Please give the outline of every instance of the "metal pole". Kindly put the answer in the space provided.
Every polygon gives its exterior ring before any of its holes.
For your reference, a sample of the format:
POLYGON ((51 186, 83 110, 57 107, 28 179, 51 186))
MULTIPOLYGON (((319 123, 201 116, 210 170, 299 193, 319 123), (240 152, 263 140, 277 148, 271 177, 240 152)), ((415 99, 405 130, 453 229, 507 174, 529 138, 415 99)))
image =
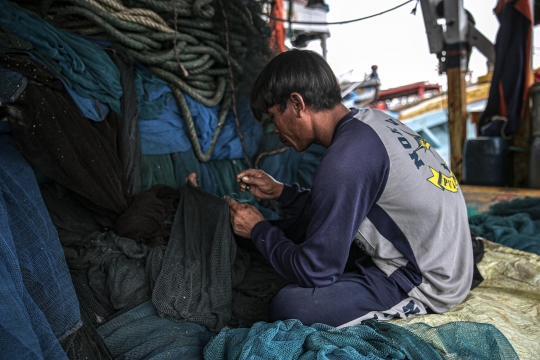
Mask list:
POLYGON ((326 34, 322 34, 320 40, 321 38, 321 41, 322 55, 325 60, 327 59, 327 41, 326 43, 327 36, 326 34))
POLYGON ((289 0, 288 15, 288 35, 291 40, 293 36, 292 22, 293 8, 293 6, 294 0, 289 0))
POLYGON ((467 29, 467 19, 463 4, 463 0, 444 0, 444 6, 446 22, 446 35, 445 58, 448 87, 448 118, 450 142, 450 165, 451 169, 458 181, 462 181, 462 156, 463 148, 466 137, 466 122, 467 118, 466 101, 466 84, 465 77, 467 69, 467 45, 466 41, 467 29))

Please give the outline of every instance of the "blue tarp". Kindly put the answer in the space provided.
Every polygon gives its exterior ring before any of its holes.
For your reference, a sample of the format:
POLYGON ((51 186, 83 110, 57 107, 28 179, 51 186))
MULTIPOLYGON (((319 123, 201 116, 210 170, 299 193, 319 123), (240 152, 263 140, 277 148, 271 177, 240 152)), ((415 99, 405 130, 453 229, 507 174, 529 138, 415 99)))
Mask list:
MULTIPOLYGON (((151 75, 149 76, 138 70, 136 80, 140 106, 139 123, 142 155, 161 155, 188 151, 192 146, 189 140, 185 121, 170 88, 166 82, 151 75)), ((220 106, 207 107, 195 101, 188 95, 184 94, 195 125, 199 143, 203 152, 207 151, 210 145, 217 126, 220 106)), ((211 157, 212 160, 227 159, 240 159, 244 157, 244 153, 234 117, 234 113, 231 109, 227 116, 226 121, 220 133, 211 157)), ((237 114, 248 152, 248 157, 255 157, 262 137, 262 126, 252 117, 247 101, 243 101, 237 110, 237 114)))

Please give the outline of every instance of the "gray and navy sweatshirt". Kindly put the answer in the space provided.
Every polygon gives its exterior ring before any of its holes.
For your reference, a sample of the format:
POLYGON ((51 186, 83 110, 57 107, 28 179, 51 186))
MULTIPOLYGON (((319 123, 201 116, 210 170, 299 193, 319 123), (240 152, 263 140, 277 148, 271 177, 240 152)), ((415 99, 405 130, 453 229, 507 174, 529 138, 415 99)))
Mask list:
POLYGON ((469 292, 473 271, 473 254, 465 202, 457 181, 445 163, 428 142, 402 123, 377 110, 353 110, 336 125, 332 141, 316 170, 311 190, 301 188, 297 185, 285 185, 279 200, 290 217, 309 221, 305 241, 298 245, 287 238, 281 230, 266 221, 259 222, 252 230, 252 239, 259 250, 282 276, 303 287, 323 287, 333 284, 344 271, 352 241, 356 242, 384 273, 395 280, 410 296, 422 302, 434 312, 442 313, 459 304, 469 292))

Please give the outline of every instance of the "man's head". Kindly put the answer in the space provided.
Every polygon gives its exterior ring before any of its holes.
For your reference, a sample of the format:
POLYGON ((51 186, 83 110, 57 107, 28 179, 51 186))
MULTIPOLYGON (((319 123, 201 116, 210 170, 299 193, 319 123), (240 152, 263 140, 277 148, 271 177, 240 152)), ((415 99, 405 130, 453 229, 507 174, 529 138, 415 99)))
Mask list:
POLYGON ((304 50, 293 49, 280 54, 270 61, 261 72, 255 82, 250 97, 250 104, 251 110, 256 119, 261 120, 272 106, 278 105, 281 112, 285 111, 288 101, 293 93, 299 93, 307 107, 316 112, 324 110, 329 110, 340 104, 342 100, 339 84, 333 72, 325 60, 315 52, 304 50))
POLYGON ((378 68, 378 66, 376 65, 372 65, 371 68, 373 72, 376 72, 378 68))

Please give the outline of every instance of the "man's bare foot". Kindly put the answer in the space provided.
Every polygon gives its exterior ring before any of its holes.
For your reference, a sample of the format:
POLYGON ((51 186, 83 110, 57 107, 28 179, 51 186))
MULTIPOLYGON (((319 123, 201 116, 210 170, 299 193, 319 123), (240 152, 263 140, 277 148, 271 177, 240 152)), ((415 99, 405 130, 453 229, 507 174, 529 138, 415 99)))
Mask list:
POLYGON ((194 185, 198 187, 198 183, 196 177, 196 173, 190 173, 186 179, 185 180, 187 184, 188 180, 190 182, 194 185))

